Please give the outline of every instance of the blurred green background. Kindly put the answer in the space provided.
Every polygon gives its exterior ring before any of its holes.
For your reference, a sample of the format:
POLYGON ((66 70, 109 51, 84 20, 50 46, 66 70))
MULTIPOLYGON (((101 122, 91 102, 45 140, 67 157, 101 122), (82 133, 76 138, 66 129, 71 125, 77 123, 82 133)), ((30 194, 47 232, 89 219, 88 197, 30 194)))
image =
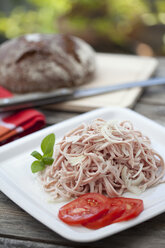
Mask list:
POLYGON ((93 46, 96 51, 105 52, 119 53, 134 54, 152 56, 156 55, 157 56, 165 55, 165 0, 0 0, 0 40, 1 44, 5 40, 28 33, 67 33, 78 36, 85 40, 93 46))

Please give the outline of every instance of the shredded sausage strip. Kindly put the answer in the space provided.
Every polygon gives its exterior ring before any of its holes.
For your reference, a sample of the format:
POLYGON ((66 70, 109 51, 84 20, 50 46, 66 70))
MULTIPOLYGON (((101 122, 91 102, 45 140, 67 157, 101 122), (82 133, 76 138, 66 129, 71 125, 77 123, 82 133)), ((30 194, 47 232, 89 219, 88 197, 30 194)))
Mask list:
POLYGON ((162 157, 155 151, 151 147, 151 143, 149 138, 145 136, 139 131, 135 130, 130 121, 114 122, 108 122, 102 119, 98 119, 87 125, 83 124, 70 132, 55 146, 55 160, 53 166, 47 166, 45 170, 39 174, 45 191, 49 192, 54 199, 61 197, 62 198, 67 198, 76 197, 88 192, 95 192, 105 194, 111 197, 121 196, 123 193, 128 191, 137 194, 141 193, 150 187, 161 183, 163 177, 165 173, 165 165, 162 157))

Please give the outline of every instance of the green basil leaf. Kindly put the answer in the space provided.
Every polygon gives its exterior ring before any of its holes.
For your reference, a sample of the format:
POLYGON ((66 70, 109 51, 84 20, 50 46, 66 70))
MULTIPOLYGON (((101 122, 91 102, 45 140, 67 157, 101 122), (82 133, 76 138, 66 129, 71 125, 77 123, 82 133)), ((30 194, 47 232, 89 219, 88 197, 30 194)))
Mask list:
POLYGON ((53 151, 53 147, 52 150, 51 149, 49 153, 45 153, 43 156, 44 157, 52 157, 54 149, 53 151))
POLYGON ((54 160, 53 158, 49 157, 43 157, 42 160, 43 161, 45 165, 52 165, 52 164, 54 160))
POLYGON ((32 173, 35 173, 41 171, 45 169, 45 163, 44 165, 43 161, 35 160, 37 161, 34 161, 31 165, 31 169, 32 173))
POLYGON ((41 149, 43 153, 49 155, 51 157, 53 153, 53 149, 55 142, 55 135, 52 133, 50 134, 44 138, 41 144, 41 149))
POLYGON ((38 152, 37 151, 33 151, 31 154, 32 156, 39 160, 41 160, 42 159, 42 155, 38 152))

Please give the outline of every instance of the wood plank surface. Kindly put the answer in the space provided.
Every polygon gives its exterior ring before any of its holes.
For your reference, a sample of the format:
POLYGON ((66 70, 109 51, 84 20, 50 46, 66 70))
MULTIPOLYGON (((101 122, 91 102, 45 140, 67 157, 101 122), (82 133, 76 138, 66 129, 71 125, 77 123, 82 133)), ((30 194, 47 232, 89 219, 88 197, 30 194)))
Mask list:
MULTIPOLYGON (((69 241, 63 238, 46 227, 29 215, 5 196, 3 193, 0 193, 0 248, 44 248, 64 248, 62 247, 71 248, 76 247, 107 248, 111 247, 116 248, 156 248, 154 247, 165 248, 165 213, 162 214, 150 220, 139 225, 102 240, 90 243, 78 243, 69 241)), ((161 86, 151 87, 146 89, 134 108, 134 110, 154 120, 164 126, 165 126, 165 87, 161 86)), ((46 115, 48 125, 50 125, 72 117, 79 113, 67 112, 61 112, 43 109, 39 109, 46 115)), ((159 59, 160 64, 156 72, 156 76, 165 76, 165 72, 164 68, 165 64, 165 59, 159 59)))
MULTIPOLYGON (((82 86, 79 88, 84 88, 86 89, 104 86, 117 84, 121 84, 127 82, 131 82, 148 79, 154 72, 157 65, 157 60, 153 58, 137 56, 112 54, 96 53, 96 61, 97 71, 96 76, 93 81, 88 84, 82 86)), ((53 105, 49 105, 48 108, 73 111, 89 111, 101 107, 115 106, 126 107, 132 107, 140 95, 143 89, 137 87, 137 88, 128 89, 96 96, 75 100, 53 105)))

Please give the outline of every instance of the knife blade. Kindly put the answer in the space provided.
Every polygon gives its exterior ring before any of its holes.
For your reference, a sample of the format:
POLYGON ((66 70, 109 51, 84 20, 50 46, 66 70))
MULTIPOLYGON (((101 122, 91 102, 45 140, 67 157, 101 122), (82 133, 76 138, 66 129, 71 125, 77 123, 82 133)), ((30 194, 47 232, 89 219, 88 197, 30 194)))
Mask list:
POLYGON ((112 85, 94 88, 84 89, 69 89, 65 88, 56 90, 50 92, 42 93, 34 93, 19 95, 15 96, 11 98, 4 98, 0 99, 0 112, 10 111, 15 110, 33 107, 36 107, 44 105, 53 104, 67 101, 72 100, 98 95, 121 90, 126 89, 138 87, 145 87, 157 85, 161 85, 165 84, 165 78, 150 78, 152 79, 142 81, 132 82, 112 85))

